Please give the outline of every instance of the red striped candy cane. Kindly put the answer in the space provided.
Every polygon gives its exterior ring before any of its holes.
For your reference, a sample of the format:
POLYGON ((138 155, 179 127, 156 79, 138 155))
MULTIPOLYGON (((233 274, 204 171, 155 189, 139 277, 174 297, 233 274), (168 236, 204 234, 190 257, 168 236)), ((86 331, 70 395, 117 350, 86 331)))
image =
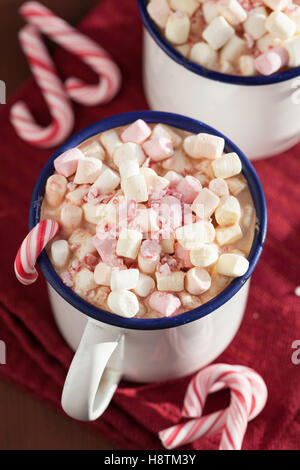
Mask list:
POLYGON ((58 222, 48 219, 40 222, 31 230, 22 243, 17 254, 14 265, 15 273, 18 280, 25 285, 29 285, 35 282, 39 276, 35 266, 37 259, 41 252, 50 240, 56 236, 60 228, 58 222))
POLYGON ((27 25, 19 32, 19 37, 22 48, 28 60, 31 69, 47 104, 52 117, 52 121, 50 125, 44 128, 38 125, 34 119, 26 104, 22 102, 18 102, 11 107, 10 114, 10 120, 15 129, 16 133, 24 140, 37 147, 47 148, 58 145, 67 138, 73 127, 74 121, 73 111, 69 100, 65 94, 65 91, 62 83, 58 77, 53 63, 36 29, 32 25, 27 25))
POLYGON ((222 430, 222 435, 219 449, 225 450, 241 448, 244 435, 246 430, 247 422, 255 418, 261 411, 265 405, 267 398, 267 388, 262 378, 252 369, 241 366, 232 366, 224 364, 219 364, 208 367, 197 374, 190 383, 187 390, 184 402, 183 415, 189 417, 199 416, 201 418, 193 419, 185 423, 173 426, 160 432, 159 436, 164 446, 169 449, 184 445, 202 437, 208 437, 222 430), (231 388, 231 402, 229 408, 201 417, 208 393, 214 392, 227 387, 231 388), (251 394, 249 401, 249 386, 251 394))
POLYGON ((38 2, 26 2, 20 9, 20 13, 26 21, 32 24, 47 36, 70 52, 77 56, 84 62, 91 67, 91 69, 99 75, 99 83, 96 85, 88 85, 78 79, 73 77, 68 79, 65 83, 66 91, 73 100, 81 104, 92 106, 110 101, 119 90, 121 82, 121 75, 119 69, 110 57, 106 51, 95 42, 78 31, 38 2))

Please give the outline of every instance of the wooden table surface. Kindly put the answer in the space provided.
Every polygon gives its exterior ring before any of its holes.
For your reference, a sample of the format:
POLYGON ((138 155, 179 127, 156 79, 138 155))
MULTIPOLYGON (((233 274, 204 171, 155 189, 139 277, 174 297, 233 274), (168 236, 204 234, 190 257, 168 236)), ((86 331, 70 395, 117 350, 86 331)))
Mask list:
MULTIPOLYGON (((86 450, 93 449, 115 449, 116 447, 98 435, 91 432, 78 423, 52 410, 46 405, 13 386, 0 380, 0 450, 25 449, 82 449, 86 450)), ((30 74, 27 63, 20 48, 17 37, 17 32, 23 23, 18 13, 18 7, 24 2, 20 0, 1 0, 0 11, 0 49, 1 53, 0 70, 0 79, 5 81, 7 90, 7 96, 11 96, 30 74)), ((66 0, 42 0, 43 4, 48 6, 54 11, 72 24, 77 24, 90 8, 97 4, 100 0, 86 0, 82 1, 66 0)))

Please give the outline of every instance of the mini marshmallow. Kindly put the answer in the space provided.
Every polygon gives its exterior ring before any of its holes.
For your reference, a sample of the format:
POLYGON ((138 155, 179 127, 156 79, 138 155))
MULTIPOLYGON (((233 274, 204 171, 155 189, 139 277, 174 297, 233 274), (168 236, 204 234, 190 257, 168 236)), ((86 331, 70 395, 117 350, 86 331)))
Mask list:
POLYGON ((92 271, 91 271, 86 268, 83 268, 75 274, 74 279, 74 291, 80 295, 85 294, 89 291, 97 287, 97 285, 94 280, 94 276, 92 271))
POLYGON ((190 51, 189 56, 190 60, 203 66, 209 68, 211 68, 217 60, 218 56, 217 53, 210 45, 205 42, 196 42, 198 43, 194 44, 190 51))
POLYGON ((227 182, 223 179, 219 178, 214 178, 216 179, 212 179, 209 183, 209 190, 216 194, 218 197, 225 196, 229 194, 229 191, 227 182))
POLYGON ((86 158, 83 160, 79 160, 74 180, 74 183, 79 184, 90 184, 94 183, 100 174, 102 166, 102 161, 98 159, 92 158, 86 158))
POLYGON ((233 196, 229 195, 221 198, 220 203, 218 207, 215 212, 215 216, 217 223, 221 226, 226 226, 235 224, 239 222, 241 214, 241 210, 240 205, 238 199, 233 196))
POLYGON ((198 195, 193 202, 191 207, 193 212, 197 214, 199 218, 203 219, 207 219, 211 217, 215 210, 218 206, 220 200, 218 196, 207 188, 203 188, 205 189, 201 189, 198 195))
POLYGON ((83 211, 85 220, 90 223, 93 224, 97 225, 100 220, 99 212, 98 210, 98 206, 94 204, 88 203, 86 203, 82 205, 82 207, 83 211))
POLYGON ((100 175, 96 180, 93 185, 92 188, 97 188, 98 191, 102 194, 107 194, 111 192, 115 189, 117 188, 120 183, 120 178, 117 173, 112 170, 109 168, 102 173, 100 175))
POLYGON ((233 67, 232 63, 227 60, 223 59, 224 58, 220 57, 219 66, 219 70, 221 73, 228 74, 232 74, 234 70, 233 67))
POLYGON ((224 61, 227 61, 232 62, 236 61, 245 50, 246 48, 246 42, 242 39, 236 35, 233 35, 231 38, 222 49, 220 53, 220 59, 224 61))
POLYGON ((158 272, 156 272, 157 289, 160 291, 164 291, 179 292, 183 290, 184 290, 184 283, 185 273, 182 271, 176 271, 169 274, 170 275, 165 275, 158 272))
POLYGON ((94 140, 87 144, 81 147, 81 151, 84 153, 85 157, 91 157, 99 159, 102 161, 105 157, 105 152, 103 148, 100 144, 100 143, 94 140))
POLYGON ((94 237, 88 232, 84 230, 78 229, 73 232, 73 233, 69 238, 69 244, 71 247, 73 243, 78 243, 79 245, 77 249, 76 249, 74 253, 76 257, 79 261, 84 261, 84 258, 89 255, 94 254, 96 253, 96 249, 93 242, 94 237), (76 240, 77 238, 77 242, 76 242, 72 240, 76 240))
POLYGON ((139 166, 137 161, 135 160, 126 160, 128 161, 124 161, 120 164, 119 169, 120 175, 122 180, 126 179, 132 176, 138 175, 139 173, 139 166))
POLYGON ((263 75, 268 76, 276 72, 287 64, 289 60, 289 56, 287 50, 282 47, 278 47, 264 53, 257 57, 254 62, 256 67, 257 71, 263 75))
POLYGON ((179 11, 183 13, 186 13, 190 18, 194 13, 199 7, 199 1, 197 0, 170 0, 170 4, 171 8, 175 11, 179 11))
POLYGON ((152 277, 147 275, 140 272, 137 284, 134 290, 137 295, 141 297, 147 297, 150 293, 155 287, 155 282, 152 278, 152 277))
POLYGON ((145 155, 142 149, 138 144, 132 142, 128 142, 126 143, 121 145, 117 147, 113 153, 113 160, 116 166, 119 167, 122 162, 130 160, 136 160, 138 163, 138 165, 142 165, 145 160, 145 155))
POLYGON ((244 29, 246 33, 250 35, 254 40, 257 40, 263 36, 267 31, 265 26, 265 22, 267 17, 267 13, 265 9, 263 8, 255 8, 249 12, 248 16, 246 20, 243 24, 244 29))
POLYGON ((196 266, 197 267, 208 267, 214 264, 217 260, 219 255, 218 246, 214 244, 209 244, 205 245, 202 245, 202 246, 195 250, 191 250, 190 253, 190 258, 192 265, 196 266))
POLYGON ((192 135, 185 138, 183 146, 186 153, 192 158, 198 159, 205 158, 214 160, 218 158, 222 155, 224 148, 225 143, 223 138, 214 135, 203 133, 196 135, 192 135))
POLYGON ((174 46, 177 51, 184 56, 187 57, 189 53, 191 47, 189 43, 187 43, 182 45, 176 46, 174 46))
POLYGON ((66 177, 70 176, 76 172, 77 166, 79 161, 85 159, 83 152, 77 148, 73 148, 68 150, 62 154, 54 160, 54 166, 56 171, 60 174, 66 177))
POLYGON ((235 243, 237 241, 242 238, 243 234, 241 229, 239 225, 237 224, 231 226, 225 227, 217 227, 216 230, 216 240, 219 245, 222 246, 235 243))
POLYGON ((269 33, 275 38, 279 38, 283 41, 293 36, 296 32, 296 26, 294 22, 286 15, 280 11, 275 11, 269 15, 265 23, 266 28, 269 33))
POLYGON ((191 262, 190 256, 190 252, 191 251, 187 250, 180 245, 180 243, 176 243, 175 248, 175 255, 176 259, 180 262, 181 267, 186 268, 190 268, 194 265, 191 262))
POLYGON ((207 26, 202 35, 203 37, 214 50, 218 50, 219 49, 226 44, 228 40, 232 37, 235 31, 226 20, 223 16, 218 16, 207 26))
POLYGON ((255 63, 253 57, 249 55, 243 55, 239 58, 238 65, 240 71, 243 76, 251 76, 255 75, 255 71, 256 71, 255 67, 255 63))
POLYGON ((168 18, 171 13, 171 11, 167 0, 150 0, 150 1, 147 6, 147 10, 149 14, 149 15, 156 24, 161 28, 165 28, 168 18))
POLYGON ((154 161, 158 161, 163 160, 171 156, 174 152, 172 141, 166 138, 162 137, 160 138, 153 138, 147 141, 143 145, 143 149, 148 157, 154 161))
POLYGON ((94 272, 94 280, 96 284, 106 286, 110 286, 112 270, 112 266, 108 265, 107 263, 101 262, 96 265, 94 272))
POLYGON ((63 205, 61 212, 60 219, 62 225, 65 230, 69 231, 73 231, 81 225, 83 213, 82 209, 69 203, 63 205))
POLYGON ((51 258, 55 266, 61 268, 65 265, 68 260, 70 252, 68 242, 65 240, 57 240, 52 243, 51 248, 51 258))
POLYGON ((243 212, 242 223, 244 227, 249 228, 252 220, 253 218, 254 210, 252 205, 245 205, 243 208, 243 212))
POLYGON ((165 31, 165 35, 168 41, 169 41, 173 44, 177 44, 178 45, 187 42, 189 36, 190 26, 190 21, 188 15, 180 12, 175 12, 170 15, 167 21, 165 31))
POLYGON ((187 172, 191 170, 192 166, 189 160, 180 149, 179 149, 175 151, 173 156, 163 161, 162 162, 162 167, 167 170, 171 170, 175 171, 179 173, 187 172))
POLYGON ((299 33, 300 31, 300 7, 298 7, 298 8, 294 10, 290 13, 286 12, 287 15, 288 13, 289 18, 295 22, 296 26, 296 32, 299 33))
POLYGON ((150 127, 146 124, 146 122, 140 119, 138 119, 138 120, 134 122, 123 131, 121 135, 121 138, 123 142, 132 142, 137 144, 141 144, 151 135, 151 131, 150 127))
POLYGON ((226 180, 229 190, 232 195, 237 196, 247 187, 247 183, 243 176, 236 176, 226 179, 226 180))
POLYGON ((47 180, 45 191, 45 196, 46 200, 50 207, 57 208, 62 202, 64 198, 67 188, 67 181, 65 177, 61 175, 51 175, 47 180))
POLYGON ((211 285, 211 278, 209 274, 204 268, 194 267, 189 270, 186 274, 186 279, 185 283, 186 289, 190 294, 196 295, 200 295, 209 289, 211 285))
POLYGON ((246 12, 237 0, 220 0, 218 6, 219 11, 224 17, 231 25, 236 26, 245 21, 247 17, 247 13, 246 12))
POLYGON ((121 145, 121 142, 117 133, 113 130, 109 130, 104 132, 100 135, 100 140, 102 144, 110 156, 112 156, 116 148, 121 145))
POLYGON ((180 200, 173 196, 166 196, 161 199, 159 209, 159 214, 164 230, 172 233, 174 230, 182 225, 182 208, 180 200))
POLYGON ((175 249, 174 236, 173 234, 170 234, 170 238, 166 238, 161 241, 161 246, 163 253, 168 254, 173 254, 175 249))
POLYGON ((267 7, 268 6, 271 9, 277 11, 283 10, 285 9, 290 5, 291 1, 292 0, 263 0, 263 1, 267 7))
POLYGON ((142 238, 141 232, 135 230, 129 229, 122 229, 120 233, 119 238, 117 244, 116 251, 118 256, 122 256, 127 258, 136 259, 137 257, 142 238))
POLYGON ((158 124, 153 128, 152 137, 155 138, 159 138, 163 137, 169 139, 172 143, 174 148, 176 148, 180 146, 182 142, 182 137, 178 134, 172 129, 168 126, 163 124, 158 124))
POLYGON ((199 248, 204 243, 210 243, 214 241, 215 235, 215 230, 213 224, 206 221, 202 221, 191 224, 185 225, 176 229, 176 238, 181 245, 186 249, 190 250, 199 248))
POLYGON ((276 47, 281 45, 281 41, 279 38, 275 38, 271 36, 272 35, 268 33, 263 36, 256 41, 256 45, 258 50, 262 53, 266 52, 271 48, 276 47))
POLYGON ((66 196, 66 200, 70 202, 75 205, 80 206, 83 204, 83 198, 88 194, 90 187, 89 185, 80 185, 79 187, 74 190, 69 192, 66 196))
POLYGON ((213 0, 208 0, 203 3, 202 8, 203 15, 206 23, 208 24, 218 16, 219 16, 219 12, 218 3, 217 3, 213 0))
POLYGON ((290 39, 284 43, 284 46, 288 52, 289 58, 288 66, 291 67, 296 67, 300 66, 300 34, 295 37, 290 39))
POLYGON ((202 303, 199 297, 191 295, 185 291, 184 292, 180 292, 178 295, 180 299, 183 306, 184 307, 189 310, 195 309, 195 308, 199 307, 202 303))
POLYGON ((225 179, 238 174, 241 172, 242 168, 241 162, 239 157, 236 153, 232 152, 224 155, 217 159, 212 162, 212 167, 215 177, 220 178, 225 178, 225 179))
POLYGON ((172 171, 168 171, 164 176, 164 178, 168 180, 170 182, 170 186, 173 187, 177 185, 182 179, 183 181, 183 176, 176 172, 171 170, 172 171))
POLYGON ((245 257, 235 254, 230 253, 226 253, 221 255, 217 263, 217 272, 222 275, 226 276, 235 277, 239 277, 244 275, 247 271, 249 267, 249 261, 245 257))
POLYGON ((126 179, 122 181, 122 188, 126 197, 135 199, 137 203, 138 202, 146 202, 148 199, 148 192, 146 182, 144 177, 142 174, 138 174, 126 179))
POLYGON ((158 312, 167 317, 172 315, 178 310, 181 305, 179 298, 172 294, 167 293, 163 292, 159 292, 155 291, 150 295, 149 300, 149 304, 150 308, 158 312))
POLYGON ((108 305, 111 311, 116 314, 126 318, 132 318, 138 313, 139 309, 139 303, 137 298, 135 294, 128 290, 120 290, 118 291, 114 291, 110 293, 107 299, 108 305))
POLYGON ((139 270, 137 269, 126 269, 124 270, 113 270, 111 274, 111 280, 110 287, 112 291, 117 291, 123 289, 129 289, 127 290, 135 289, 138 283, 139 275, 139 270))
POLYGON ((93 303, 95 303, 98 307, 103 309, 107 311, 108 310, 107 299, 110 292, 110 289, 106 286, 101 286, 97 288, 94 290, 95 294, 93 298, 93 303))
POLYGON ((155 255, 151 258, 147 258, 145 257, 140 253, 139 252, 138 259, 138 265, 141 271, 148 274, 153 274, 155 271, 160 259, 160 255, 155 255))
POLYGON ((182 196, 182 200, 184 203, 191 204, 199 193, 202 188, 201 182, 192 176, 187 175, 180 181, 176 187, 176 189, 182 196))
POLYGON ((140 174, 144 175, 145 180, 148 190, 151 188, 151 190, 157 190, 166 188, 169 184, 169 180, 165 178, 158 176, 156 172, 152 169, 147 167, 141 167, 140 170, 140 174))
POLYGON ((150 208, 144 208, 139 210, 138 209, 136 216, 134 220, 134 225, 138 227, 141 231, 145 233, 148 232, 158 232, 159 228, 159 225, 158 214, 154 209, 150 208))

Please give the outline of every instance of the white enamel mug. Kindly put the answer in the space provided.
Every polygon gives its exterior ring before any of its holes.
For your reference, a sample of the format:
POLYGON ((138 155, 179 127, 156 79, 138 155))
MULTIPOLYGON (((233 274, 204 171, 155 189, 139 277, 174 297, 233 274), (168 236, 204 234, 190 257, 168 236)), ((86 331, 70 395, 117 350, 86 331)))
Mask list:
POLYGON ((296 144, 300 139, 300 67, 266 77, 261 76, 249 77, 243 77, 224 74, 208 70, 184 57, 171 46, 148 15, 146 8, 148 0, 137 0, 144 25, 144 50, 143 54, 144 82, 145 93, 150 107, 155 110, 170 111, 183 114, 202 121, 218 129, 236 143, 247 156, 251 160, 269 157, 284 151, 296 144))
POLYGON ((214 299, 195 309, 173 317, 152 319, 124 318, 102 310, 88 303, 64 285, 52 266, 44 250, 37 261, 48 283, 50 300, 56 322, 61 334, 72 349, 76 352, 67 376, 62 396, 62 405, 67 415, 80 420, 94 420, 102 414, 109 404, 121 378, 136 382, 154 382, 185 376, 207 365, 223 352, 235 336, 243 316, 246 304, 249 286, 249 279, 261 254, 266 235, 267 215, 264 193, 255 170, 245 156, 232 142, 210 127, 198 121, 175 114, 151 111, 138 111, 110 117, 87 127, 71 138, 55 152, 42 170, 34 190, 31 203, 29 221, 30 230, 40 221, 40 211, 47 179, 54 171, 53 160, 64 151, 103 131, 128 124, 138 119, 142 119, 150 123, 164 123, 193 133, 206 132, 224 137, 226 142, 225 151, 238 153, 242 162, 243 171, 251 192, 257 215, 257 221, 254 239, 249 258, 249 270, 245 275, 232 281, 230 285, 214 299))

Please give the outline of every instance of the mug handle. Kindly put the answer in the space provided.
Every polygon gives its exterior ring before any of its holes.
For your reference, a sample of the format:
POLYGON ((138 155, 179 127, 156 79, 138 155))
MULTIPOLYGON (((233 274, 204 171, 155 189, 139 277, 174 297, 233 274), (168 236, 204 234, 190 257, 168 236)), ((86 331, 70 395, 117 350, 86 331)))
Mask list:
POLYGON ((83 421, 91 421, 95 420, 101 416, 108 406, 112 398, 122 376, 122 366, 124 350, 124 336, 123 334, 102 328, 95 320, 89 319, 87 323, 78 348, 71 363, 65 382, 62 394, 61 402, 63 410, 71 417, 83 421))

